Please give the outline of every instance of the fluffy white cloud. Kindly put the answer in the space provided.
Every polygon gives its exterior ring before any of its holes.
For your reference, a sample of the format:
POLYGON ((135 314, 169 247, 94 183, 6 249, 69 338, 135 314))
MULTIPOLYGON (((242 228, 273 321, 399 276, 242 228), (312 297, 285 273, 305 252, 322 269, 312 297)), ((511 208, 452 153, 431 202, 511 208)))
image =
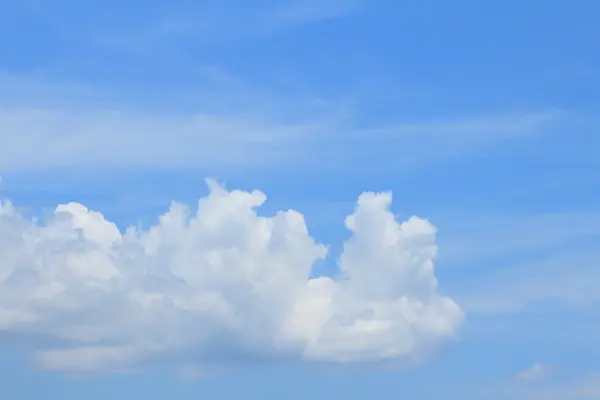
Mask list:
POLYGON ((327 255, 327 248, 319 244, 308 234, 302 213, 284 210, 271 217, 258 216, 256 210, 267 198, 262 192, 230 191, 209 180, 210 195, 199 200, 195 214, 181 204, 173 203, 169 211, 160 217, 157 224, 146 229, 132 227, 122 232, 102 215, 76 203, 60 205, 46 221, 28 220, 8 202, 0 203, 0 331, 27 339, 43 368, 62 370, 100 370, 126 368, 164 360, 189 362, 217 360, 230 357, 283 357, 325 362, 364 362, 388 360, 414 360, 454 336, 464 319, 463 311, 452 299, 438 295, 432 262, 436 255, 435 226, 415 216, 400 224, 389 210, 391 193, 364 193, 359 197, 355 212, 346 218, 346 225, 352 233, 339 260, 340 276, 310 278, 313 264, 327 255), (39 346, 39 337, 45 338, 46 347, 39 346))

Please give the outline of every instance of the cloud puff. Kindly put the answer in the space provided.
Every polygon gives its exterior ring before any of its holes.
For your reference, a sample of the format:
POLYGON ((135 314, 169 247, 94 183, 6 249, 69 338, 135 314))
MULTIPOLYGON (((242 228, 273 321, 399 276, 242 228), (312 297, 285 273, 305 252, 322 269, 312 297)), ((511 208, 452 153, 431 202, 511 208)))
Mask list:
POLYGON ((555 371, 553 367, 537 362, 531 366, 531 367, 520 372, 517 376, 518 380, 529 381, 534 381, 541 380, 547 378, 552 375, 555 371))
POLYGON ((353 212, 344 223, 352 233, 339 260, 339 276, 310 278, 314 262, 327 256, 327 247, 317 243, 307 231, 302 213, 282 210, 273 216, 259 216, 256 210, 267 198, 261 191, 230 191, 209 180, 210 194, 199 200, 194 214, 184 205, 174 203, 155 225, 145 229, 132 227, 122 232, 101 214, 76 203, 60 205, 42 222, 25 218, 10 202, 0 203, 0 332, 24 339, 36 353, 39 364, 46 369, 91 371, 127 368, 168 360, 182 363, 214 361, 239 357, 286 358, 339 363, 415 360, 454 336, 465 316, 454 300, 438 295, 433 263, 436 253, 435 226, 415 216, 400 224, 389 210, 391 193, 362 193, 353 212))

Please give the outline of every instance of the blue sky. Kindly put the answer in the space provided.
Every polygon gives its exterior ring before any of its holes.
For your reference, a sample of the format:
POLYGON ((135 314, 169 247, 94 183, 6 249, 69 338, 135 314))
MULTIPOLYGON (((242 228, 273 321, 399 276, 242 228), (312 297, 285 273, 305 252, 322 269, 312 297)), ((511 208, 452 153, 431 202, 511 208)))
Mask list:
MULTIPOLYGON (((326 399, 600 399, 599 325, 600 241, 600 57, 595 50, 600 39, 597 1, 476 1, 293 0, 144 2, 21 1, 1 0, 0 9, 0 197, 14 203, 18 211, 0 213, 0 261, 0 299, 0 341, 1 389, 7 398, 33 399, 53 393, 62 398, 161 399, 167 397, 326 399), (174 311, 172 325, 182 332, 172 337, 160 323, 169 315, 151 308, 144 323, 177 343, 156 342, 125 313, 121 295, 145 295, 146 278, 161 279, 172 305, 185 298, 191 311, 194 290, 207 290, 195 260, 222 250, 193 238, 249 243, 262 230, 242 211, 244 199, 209 197, 195 234, 164 223, 161 234, 134 242, 141 247, 157 239, 168 250, 126 263, 122 250, 102 246, 113 226, 149 228, 174 200, 192 207, 208 194, 207 176, 225 184, 229 190, 262 191, 267 199, 257 213, 267 217, 293 208, 304 215, 310 238, 329 247, 324 260, 289 219, 277 253, 259 253, 237 246, 240 257, 227 266, 235 276, 246 273, 238 265, 253 265, 266 286, 264 303, 243 291, 258 281, 219 275, 209 288, 241 315, 235 331, 219 316, 215 321, 174 311), (282 315, 270 303, 305 304, 278 289, 306 284, 308 277, 279 271, 310 266, 309 253, 316 255, 310 277, 330 276, 346 305, 368 299, 390 321, 409 328, 404 336, 393 329, 379 338, 361 330, 360 340, 348 339, 344 323, 325 332, 304 349, 272 347, 282 315), (428 249, 409 238, 397 245, 406 259, 369 241, 389 234, 376 201, 357 207, 359 194, 392 191, 391 211, 402 222, 415 215, 436 226, 435 287, 397 271, 425 268, 408 261, 428 249), (407 319, 390 302, 407 292, 428 303, 441 325, 401 325, 407 319), (121 271, 118 290, 101 279, 104 255, 121 271), (55 207, 75 201, 103 214, 101 222, 72 208, 52 218, 55 207), (224 340, 197 339, 212 324, 229 335, 224 340), (342 244, 351 237, 344 218, 356 212, 357 227, 347 251, 342 244), (442 296, 458 305, 465 318, 435 302, 442 296), (388 283, 397 277, 399 286, 377 295, 373 285, 388 283), (186 281, 185 293, 168 283, 173 275, 186 281), (63 283, 68 289, 55 297, 41 295, 63 283), (335 280, 340 268, 350 275, 350 284, 335 280), (218 231, 211 237, 209 223, 216 214, 218 231), (51 353, 52 349, 84 349, 80 352, 51 353), (103 354, 89 348, 114 344, 103 354), (442 335, 442 325, 452 330, 451 339, 442 335), (346 337, 351 348, 335 348, 346 337), (160 343, 159 351, 139 346, 160 343), (89 287, 104 287, 101 297, 89 287), (35 215, 46 222, 26 222, 35 215), (395 355, 382 364, 383 353, 395 355)), ((359 314, 339 308, 337 315, 351 320, 359 314)), ((317 323, 319 312, 312 310, 305 323, 317 323)), ((408 224, 404 232, 426 228, 408 224)))

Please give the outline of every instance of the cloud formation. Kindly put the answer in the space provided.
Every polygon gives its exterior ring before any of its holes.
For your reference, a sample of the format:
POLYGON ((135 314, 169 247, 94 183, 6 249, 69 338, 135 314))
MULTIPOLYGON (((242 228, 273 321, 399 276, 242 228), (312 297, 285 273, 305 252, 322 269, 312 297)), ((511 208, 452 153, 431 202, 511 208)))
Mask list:
POLYGON ((182 204, 174 203, 155 225, 146 229, 131 227, 122 232, 102 215, 77 203, 59 205, 45 221, 28 220, 9 202, 0 203, 0 332, 24 338, 36 353, 39 364, 45 369, 91 371, 127 368, 175 359, 184 363, 234 357, 289 358, 323 362, 344 363, 415 360, 454 336, 465 318, 461 308, 450 298, 438 295, 433 263, 437 250, 434 225, 415 216, 400 224, 389 210, 392 199, 391 193, 362 193, 353 212, 344 222, 353 235, 344 244, 337 277, 310 277, 314 262, 327 256, 327 248, 310 237, 302 214, 292 210, 269 216, 258 216, 257 209, 267 198, 261 191, 231 191, 209 180, 210 194, 199 200, 195 214, 182 204), (44 338, 45 347, 39 346, 39 338, 44 338))
POLYGON ((549 377, 554 372, 554 368, 544 364, 537 362, 530 367, 520 372, 517 376, 519 380, 528 381, 535 381, 543 379, 549 377))
MULTIPOLYGON (((129 53, 159 56, 166 51, 177 54, 177 45, 191 40, 196 47, 230 43, 240 40, 253 39, 287 32, 299 27, 317 22, 338 18, 359 11, 364 5, 363 0, 297 0, 269 2, 251 5, 246 2, 236 0, 215 3, 208 7, 198 3, 185 7, 176 7, 161 11, 152 17, 137 19, 138 15, 127 19, 125 26, 113 27, 109 30, 105 28, 97 28, 94 33, 82 36, 95 44, 113 50, 124 50, 129 53)), ((88 26, 76 26, 77 32, 90 31, 88 26)), ((101 25, 106 26, 105 20, 101 25)))
POLYGON ((122 108, 51 106, 30 107, 12 106, 3 107, 0 103, 0 142, 8 144, 0 147, 0 169, 6 172, 39 171, 48 169, 77 168, 91 169, 108 168, 120 170, 142 168, 262 168, 275 166, 288 169, 349 170, 360 171, 366 168, 387 168, 406 169, 424 165, 439 160, 478 153, 506 140, 519 140, 526 137, 547 132, 548 125, 563 118, 560 112, 535 113, 499 118, 467 118, 463 120, 417 124, 399 124, 377 128, 363 128, 346 124, 338 118, 299 112, 300 116, 291 119, 257 110, 231 110, 220 113, 213 110, 195 113, 151 113, 122 108), (407 156, 397 157, 397 148, 403 148, 407 156), (306 164, 307 156, 316 161, 306 164))

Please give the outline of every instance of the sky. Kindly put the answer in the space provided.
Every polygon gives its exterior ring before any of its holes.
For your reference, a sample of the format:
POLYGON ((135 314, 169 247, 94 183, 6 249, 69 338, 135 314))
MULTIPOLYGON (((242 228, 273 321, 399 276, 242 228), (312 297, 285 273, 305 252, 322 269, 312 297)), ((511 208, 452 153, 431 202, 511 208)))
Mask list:
POLYGON ((31 400, 50 395, 62 399, 203 398, 328 399, 557 400, 600 399, 600 118, 599 2, 588 0, 515 1, 263 0, 104 2, 64 0, 0 0, 0 389, 4 398, 31 400))

